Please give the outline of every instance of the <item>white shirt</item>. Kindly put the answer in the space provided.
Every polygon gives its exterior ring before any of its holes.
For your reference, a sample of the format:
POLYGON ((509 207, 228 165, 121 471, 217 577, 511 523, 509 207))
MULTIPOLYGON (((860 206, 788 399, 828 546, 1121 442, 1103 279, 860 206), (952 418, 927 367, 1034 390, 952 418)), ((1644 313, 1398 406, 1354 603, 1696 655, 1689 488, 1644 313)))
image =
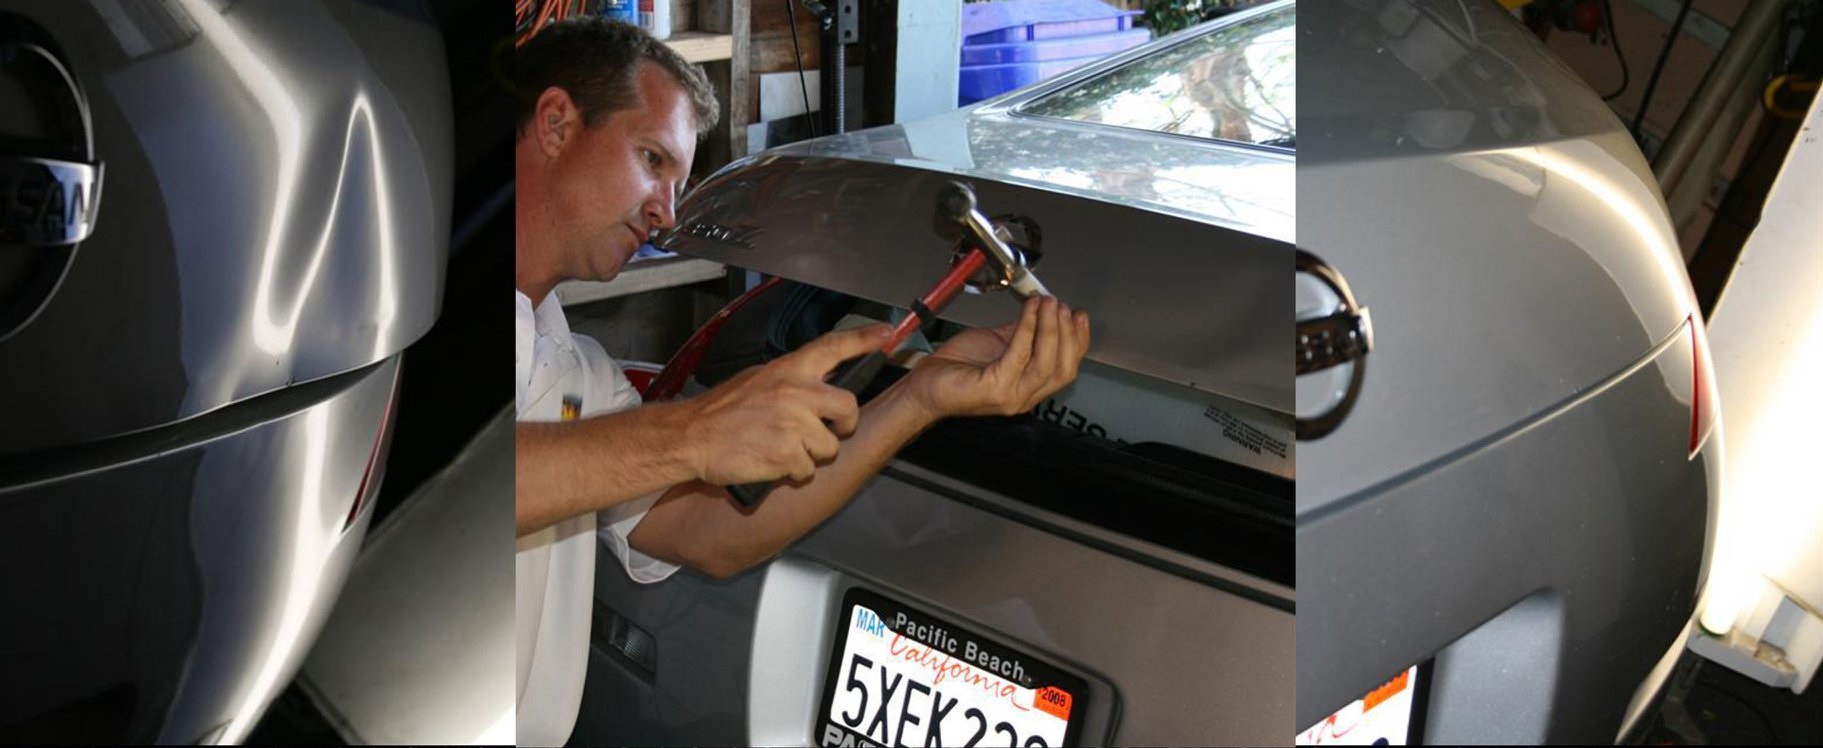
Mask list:
MULTIPOLYGON (((631 549, 627 537, 660 495, 654 493, 591 515, 574 517, 516 540, 516 585, 517 745, 562 745, 570 736, 581 699, 588 660, 596 542, 605 542, 636 582, 651 583, 665 579, 679 567, 631 549)), ((620 368, 594 339, 572 335, 554 292, 534 309, 527 296, 516 291, 515 342, 515 399, 517 421, 564 421, 567 400, 574 419, 629 409, 642 401, 620 368)))

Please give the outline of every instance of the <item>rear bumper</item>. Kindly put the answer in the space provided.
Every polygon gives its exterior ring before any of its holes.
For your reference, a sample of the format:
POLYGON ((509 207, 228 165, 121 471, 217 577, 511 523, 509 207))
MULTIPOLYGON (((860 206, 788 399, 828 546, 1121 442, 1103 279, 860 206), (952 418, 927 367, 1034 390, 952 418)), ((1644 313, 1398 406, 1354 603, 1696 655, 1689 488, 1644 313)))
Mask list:
MULTIPOLYGON (((99 742, 221 742, 241 739, 296 668, 333 600, 366 531, 368 509, 349 523, 349 513, 385 424, 400 360, 395 356, 372 366, 263 396, 173 425, 107 441, 0 461, 0 591, 10 612, 0 620, 0 739, 99 742)), ((376 492, 386 455, 378 454, 364 492, 376 492)))
POLYGON ((828 522, 769 566, 719 582, 685 571, 661 585, 638 586, 604 553, 595 574, 598 631, 575 741, 608 744, 818 744, 817 720, 844 593, 856 587, 911 605, 1081 676, 1088 684, 1082 744, 1278 744, 1290 740, 1296 624, 1291 590, 982 490, 932 470, 899 461, 828 522), (643 673, 619 660, 599 641, 607 615, 652 634, 655 668, 643 673))

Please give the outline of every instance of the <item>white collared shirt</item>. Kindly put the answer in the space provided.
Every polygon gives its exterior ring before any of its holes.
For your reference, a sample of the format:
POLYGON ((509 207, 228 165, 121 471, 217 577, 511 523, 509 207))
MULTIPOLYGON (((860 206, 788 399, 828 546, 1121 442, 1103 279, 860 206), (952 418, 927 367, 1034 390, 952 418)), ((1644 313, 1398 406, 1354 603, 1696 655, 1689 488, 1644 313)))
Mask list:
MULTIPOLYGON (((516 590, 517 744, 522 745, 562 745, 570 736, 581 699, 588 658, 596 542, 605 542, 635 582, 650 583, 664 580, 679 567, 631 549, 627 537, 660 495, 654 493, 594 514, 574 517, 516 540, 516 590)), ((586 417, 630 409, 642 400, 621 369, 592 338, 572 335, 554 291, 534 309, 527 296, 516 291, 515 342, 515 402, 518 421, 565 421, 566 400, 574 417, 586 417)))

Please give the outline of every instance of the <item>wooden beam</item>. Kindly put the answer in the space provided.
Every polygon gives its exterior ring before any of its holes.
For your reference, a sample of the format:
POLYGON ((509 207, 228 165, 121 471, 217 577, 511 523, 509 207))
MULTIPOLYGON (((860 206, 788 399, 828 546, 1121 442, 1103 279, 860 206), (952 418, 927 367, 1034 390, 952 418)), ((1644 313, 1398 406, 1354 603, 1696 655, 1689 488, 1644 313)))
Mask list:
POLYGON ((698 63, 731 59, 733 55, 734 37, 730 34, 720 34, 698 31, 673 32, 666 43, 688 61, 698 63))

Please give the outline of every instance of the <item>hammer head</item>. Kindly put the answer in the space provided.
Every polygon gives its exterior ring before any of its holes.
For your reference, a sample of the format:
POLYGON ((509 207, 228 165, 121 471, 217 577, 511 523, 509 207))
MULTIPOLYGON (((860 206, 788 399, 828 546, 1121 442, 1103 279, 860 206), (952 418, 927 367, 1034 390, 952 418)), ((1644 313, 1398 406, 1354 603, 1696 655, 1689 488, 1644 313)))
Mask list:
POLYGON ((939 190, 933 214, 933 228, 939 237, 948 242, 960 241, 967 234, 966 215, 976 207, 976 198, 971 188, 960 182, 950 181, 939 190))
POLYGON ((939 193, 933 218, 938 234, 947 241, 959 241, 972 236, 984 251, 989 261, 977 283, 982 286, 1007 288, 1022 298, 1033 295, 1048 295, 1048 292, 1024 264, 1025 258, 1022 252, 1009 245, 1006 238, 997 233, 1004 230, 994 227, 977 212, 977 200, 972 188, 963 182, 952 181, 945 184, 939 193))
POLYGON ((962 182, 950 181, 941 190, 937 204, 940 217, 954 223, 959 223, 965 220, 968 213, 975 210, 977 206, 977 200, 972 188, 962 182))

